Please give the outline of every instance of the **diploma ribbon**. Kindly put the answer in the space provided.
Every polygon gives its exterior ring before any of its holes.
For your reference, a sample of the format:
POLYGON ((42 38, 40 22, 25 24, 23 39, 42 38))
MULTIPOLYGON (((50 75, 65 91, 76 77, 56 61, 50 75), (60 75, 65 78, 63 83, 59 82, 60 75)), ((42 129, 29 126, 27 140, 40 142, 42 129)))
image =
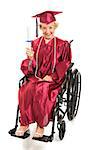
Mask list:
POLYGON ((40 40, 37 50, 36 57, 36 66, 35 73, 35 77, 37 77, 38 65, 38 55, 41 44, 43 39, 43 38, 43 36, 40 40))

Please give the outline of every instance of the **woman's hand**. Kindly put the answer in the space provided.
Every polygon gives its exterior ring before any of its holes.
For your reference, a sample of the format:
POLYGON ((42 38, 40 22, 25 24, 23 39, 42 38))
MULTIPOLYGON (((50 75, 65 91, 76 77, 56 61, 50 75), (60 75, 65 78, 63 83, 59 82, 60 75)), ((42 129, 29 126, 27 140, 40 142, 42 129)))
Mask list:
POLYGON ((47 75, 43 78, 43 80, 48 81, 53 81, 51 76, 47 75))
POLYGON ((43 81, 40 77, 39 79, 38 77, 39 81, 43 81))
POLYGON ((43 79, 36 76, 36 77, 39 81, 43 81, 43 79))
POLYGON ((30 49, 31 48, 26 48, 26 53, 27 57, 30 57, 28 58, 32 60, 34 56, 34 52, 32 48, 30 49))

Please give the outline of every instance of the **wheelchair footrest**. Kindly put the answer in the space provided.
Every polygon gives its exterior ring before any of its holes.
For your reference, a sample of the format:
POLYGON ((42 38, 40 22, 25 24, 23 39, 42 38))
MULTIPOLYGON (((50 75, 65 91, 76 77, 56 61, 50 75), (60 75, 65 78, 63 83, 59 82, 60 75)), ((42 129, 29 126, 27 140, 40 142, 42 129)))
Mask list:
POLYGON ((15 134, 16 130, 16 128, 12 128, 14 129, 11 129, 8 133, 12 136, 24 139, 29 137, 30 135, 29 131, 26 131, 23 136, 18 136, 15 134))
POLYGON ((51 135, 49 136, 43 135, 43 137, 33 137, 32 139, 45 142, 52 142, 53 138, 53 136, 51 135))

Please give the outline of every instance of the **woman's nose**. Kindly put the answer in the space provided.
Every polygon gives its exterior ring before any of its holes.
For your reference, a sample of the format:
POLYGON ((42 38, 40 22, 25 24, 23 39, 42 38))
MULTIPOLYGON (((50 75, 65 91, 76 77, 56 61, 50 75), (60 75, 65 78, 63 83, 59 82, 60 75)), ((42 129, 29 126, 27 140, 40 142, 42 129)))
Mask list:
POLYGON ((46 30, 46 33, 50 33, 50 31, 48 27, 46 30))

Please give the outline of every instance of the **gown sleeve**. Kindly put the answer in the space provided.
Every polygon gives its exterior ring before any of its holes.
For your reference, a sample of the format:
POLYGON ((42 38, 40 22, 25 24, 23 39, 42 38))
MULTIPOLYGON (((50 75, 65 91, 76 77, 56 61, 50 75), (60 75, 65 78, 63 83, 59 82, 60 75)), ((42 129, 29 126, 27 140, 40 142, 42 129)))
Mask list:
MULTIPOLYGON (((35 72, 36 62, 34 57, 33 60, 31 60, 28 58, 24 60, 23 60, 21 64, 21 68, 22 72, 26 75, 30 75, 30 74, 34 75, 35 72)), ((34 42, 33 40, 31 46, 33 49, 34 50, 34 42)), ((35 52, 36 51, 34 51, 34 52, 35 52)))
POLYGON ((71 62, 72 56, 71 50, 70 43, 69 44, 66 40, 64 43, 64 45, 62 45, 61 49, 62 49, 60 57, 58 60, 57 64, 56 65, 54 73, 53 72, 51 76, 54 81, 58 83, 63 79, 68 68, 71 62))

